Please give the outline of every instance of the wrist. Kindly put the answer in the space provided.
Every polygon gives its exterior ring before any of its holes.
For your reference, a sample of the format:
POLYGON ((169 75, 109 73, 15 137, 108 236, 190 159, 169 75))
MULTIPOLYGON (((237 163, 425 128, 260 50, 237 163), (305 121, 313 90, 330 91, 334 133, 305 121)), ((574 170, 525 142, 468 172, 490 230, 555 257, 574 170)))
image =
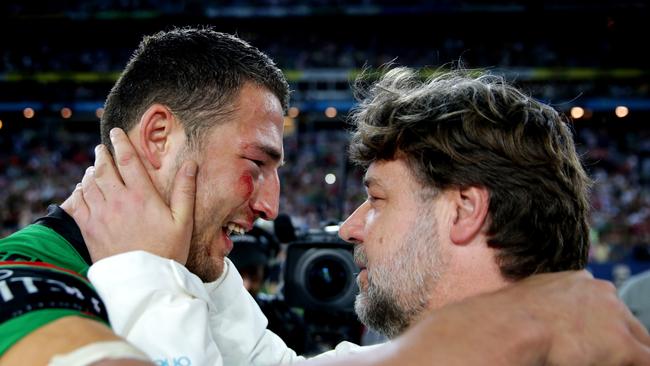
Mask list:
POLYGON ((506 365, 545 365, 551 346, 552 339, 549 324, 539 316, 539 311, 535 310, 540 306, 533 298, 527 300, 525 295, 513 289, 506 289, 488 296, 494 303, 493 308, 501 310, 492 318, 495 322, 491 326, 499 330, 494 333, 500 335, 501 349, 503 358, 501 364, 506 365))
POLYGON ((509 364, 516 365, 545 365, 551 346, 551 334, 546 323, 541 319, 535 316, 534 312, 526 308, 518 308, 519 314, 505 320, 503 324, 505 328, 503 334, 509 334, 508 345, 509 349, 506 353, 511 359, 509 364))

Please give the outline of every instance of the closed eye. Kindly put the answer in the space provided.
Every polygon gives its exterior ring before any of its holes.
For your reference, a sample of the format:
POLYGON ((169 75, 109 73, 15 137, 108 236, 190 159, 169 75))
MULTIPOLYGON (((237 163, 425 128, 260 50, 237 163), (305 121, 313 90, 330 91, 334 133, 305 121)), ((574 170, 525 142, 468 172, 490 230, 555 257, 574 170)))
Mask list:
POLYGON ((265 162, 261 160, 251 159, 249 158, 248 160, 252 162, 259 167, 263 167, 265 164, 265 162))
POLYGON ((373 202, 379 201, 384 199, 383 198, 370 195, 369 195, 367 199, 368 199, 368 201, 372 203, 373 202))

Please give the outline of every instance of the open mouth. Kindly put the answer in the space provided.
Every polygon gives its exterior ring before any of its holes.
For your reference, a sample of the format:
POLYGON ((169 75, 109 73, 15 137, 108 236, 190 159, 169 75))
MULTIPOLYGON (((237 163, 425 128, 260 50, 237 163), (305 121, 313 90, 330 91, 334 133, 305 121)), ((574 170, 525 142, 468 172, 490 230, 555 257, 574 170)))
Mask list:
POLYGON ((246 229, 242 226, 233 222, 231 222, 221 228, 222 231, 223 239, 225 243, 225 254, 223 255, 228 255, 232 250, 234 245, 231 239, 231 235, 242 235, 246 233, 246 229))
POLYGON ((225 232, 227 236, 231 236, 233 233, 237 235, 241 235, 245 234, 246 230, 241 226, 235 223, 231 222, 232 223, 229 223, 223 227, 225 232))

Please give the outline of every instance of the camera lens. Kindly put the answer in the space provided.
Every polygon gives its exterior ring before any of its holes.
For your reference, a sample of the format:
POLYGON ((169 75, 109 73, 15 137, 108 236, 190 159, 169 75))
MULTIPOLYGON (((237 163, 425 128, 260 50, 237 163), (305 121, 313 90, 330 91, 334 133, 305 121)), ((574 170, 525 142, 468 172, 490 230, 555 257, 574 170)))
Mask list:
POLYGON ((339 258, 331 257, 322 257, 309 264, 306 271, 307 279, 306 283, 308 292, 316 299, 322 301, 327 301, 341 294, 347 288, 346 284, 348 280, 348 274, 339 258))
POLYGON ((317 309, 331 311, 337 310, 353 311, 353 306, 358 288, 356 284, 354 274, 359 271, 353 260, 352 248, 350 244, 328 243, 296 243, 289 246, 287 277, 285 291, 286 298, 298 307, 313 310, 317 309))

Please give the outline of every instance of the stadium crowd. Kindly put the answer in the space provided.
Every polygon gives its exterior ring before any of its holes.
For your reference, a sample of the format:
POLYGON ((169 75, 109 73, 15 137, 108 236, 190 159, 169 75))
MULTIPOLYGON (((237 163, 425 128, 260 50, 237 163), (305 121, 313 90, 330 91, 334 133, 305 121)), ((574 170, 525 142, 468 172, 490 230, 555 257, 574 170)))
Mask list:
MULTIPOLYGON (((646 246, 650 241, 650 131, 628 130, 613 132, 612 126, 599 125, 582 126, 576 122, 576 138, 587 169, 595 181, 592 191, 592 261, 623 260, 639 246, 646 246)), ((83 175, 84 169, 93 162, 93 147, 98 142, 96 133, 82 132, 69 132, 63 123, 51 133, 29 128, 12 133, 0 130, 0 208, 0 236, 5 236, 28 224, 44 213, 49 204, 62 202, 83 175)), ((347 132, 341 128, 328 130, 298 131, 285 137, 285 166, 280 169, 282 187, 281 212, 289 214, 299 232, 320 228, 329 223, 335 223, 346 217, 365 197, 360 170, 346 163, 347 132)))

